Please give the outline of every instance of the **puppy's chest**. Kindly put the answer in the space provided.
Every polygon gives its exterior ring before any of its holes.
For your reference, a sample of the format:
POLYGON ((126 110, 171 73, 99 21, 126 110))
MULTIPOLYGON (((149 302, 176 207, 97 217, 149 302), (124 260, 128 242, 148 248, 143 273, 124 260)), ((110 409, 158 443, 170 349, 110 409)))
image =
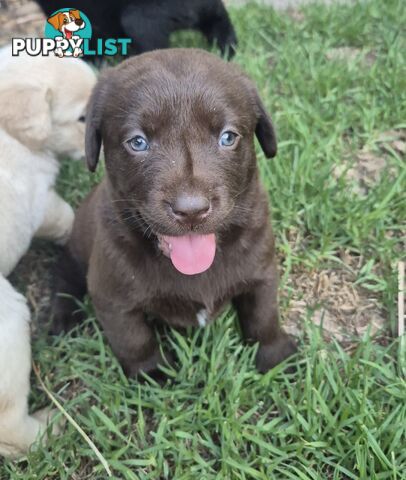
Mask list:
POLYGON ((176 296, 165 296, 163 295, 152 298, 144 306, 145 313, 153 318, 164 322, 174 327, 198 326, 203 327, 212 321, 227 305, 227 301, 219 300, 212 302, 196 301, 176 296))
POLYGON ((219 315, 234 297, 246 289, 246 284, 237 280, 231 276, 222 276, 214 274, 200 277, 179 277, 175 280, 161 284, 157 283, 156 288, 151 289, 145 296, 143 300, 143 310, 151 316, 162 320, 170 325, 175 327, 198 326, 204 327, 219 315))

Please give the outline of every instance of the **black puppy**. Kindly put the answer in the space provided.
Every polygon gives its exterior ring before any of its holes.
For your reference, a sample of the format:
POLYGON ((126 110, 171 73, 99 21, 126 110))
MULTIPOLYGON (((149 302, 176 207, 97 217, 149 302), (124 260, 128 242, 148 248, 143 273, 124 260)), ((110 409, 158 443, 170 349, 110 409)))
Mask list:
MULTIPOLYGON (((223 55, 227 54, 229 58, 234 54, 234 48, 237 42, 236 36, 226 10, 221 0, 101 0, 96 2, 91 0, 82 0, 72 7, 79 8, 89 17, 93 31, 93 39, 90 43, 91 48, 95 48, 95 38, 119 38, 128 37, 133 39, 131 53, 137 54, 157 49, 167 48, 169 44, 169 37, 172 32, 184 29, 195 29, 200 30, 211 44, 217 43, 223 55)), ((66 0, 36 0, 47 16, 58 10, 67 6, 66 0)))

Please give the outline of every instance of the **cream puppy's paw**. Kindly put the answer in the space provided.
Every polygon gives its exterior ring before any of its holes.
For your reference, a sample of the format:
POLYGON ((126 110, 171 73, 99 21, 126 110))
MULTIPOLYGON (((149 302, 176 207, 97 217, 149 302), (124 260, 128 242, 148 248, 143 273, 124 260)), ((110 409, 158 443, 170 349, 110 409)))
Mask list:
POLYGON ((36 233, 36 237, 51 239, 57 243, 63 245, 68 241, 73 227, 74 217, 74 212, 71 206, 62 199, 55 191, 51 190, 48 195, 47 202, 47 207, 44 219, 40 227, 36 233))
POLYGON ((55 237, 55 242, 60 245, 66 244, 70 237, 73 227, 74 217, 75 219, 73 208, 68 204, 64 202, 64 206, 62 210, 62 215, 60 221, 60 235, 55 237))
MULTIPOLYGON (((58 410, 47 407, 42 409, 40 409, 31 415, 40 422, 43 426, 43 433, 47 429, 49 425, 52 425, 51 431, 53 435, 58 435, 60 434, 65 423, 65 421, 63 418, 57 421, 56 422, 55 418, 58 413, 58 410)), ((46 440, 46 436, 45 437, 46 440)))
POLYGON ((36 412, 32 415, 27 415, 27 412, 22 413, 19 409, 8 411, 3 419, 0 416, 0 456, 4 456, 16 459, 24 457, 28 452, 36 449, 42 445, 46 445, 49 438, 49 434, 58 435, 61 433, 64 422, 54 419, 57 411, 46 408, 36 412))

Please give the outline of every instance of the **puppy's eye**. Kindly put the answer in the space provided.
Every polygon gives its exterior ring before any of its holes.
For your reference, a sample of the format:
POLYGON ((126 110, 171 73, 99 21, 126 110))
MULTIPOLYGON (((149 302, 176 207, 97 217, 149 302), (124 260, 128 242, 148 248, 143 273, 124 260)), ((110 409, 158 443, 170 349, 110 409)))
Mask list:
POLYGON ((143 136, 137 135, 128 142, 132 150, 138 152, 145 151, 149 149, 149 145, 147 141, 143 136))
POLYGON ((84 124, 85 120, 85 116, 83 115, 79 117, 78 120, 79 122, 83 122, 84 124))
POLYGON ((234 145, 237 139, 238 135, 235 133, 231 131, 227 131, 223 133, 222 134, 219 141, 219 145, 225 147, 230 147, 234 145))
POLYGON ((68 23, 68 19, 65 17, 63 21, 63 23, 68 23))

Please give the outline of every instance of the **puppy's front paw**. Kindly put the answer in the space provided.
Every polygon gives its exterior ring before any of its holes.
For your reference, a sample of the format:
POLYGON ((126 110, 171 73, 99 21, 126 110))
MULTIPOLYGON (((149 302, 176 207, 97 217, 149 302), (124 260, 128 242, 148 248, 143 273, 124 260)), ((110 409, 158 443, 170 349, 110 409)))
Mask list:
POLYGON ((142 372, 147 374, 152 377, 159 382, 163 382, 166 378, 164 373, 159 369, 159 365, 165 365, 173 363, 173 359, 171 355, 165 352, 165 359, 158 349, 154 354, 146 359, 142 360, 129 362, 121 359, 120 361, 126 376, 131 377, 136 377, 142 372))
MULTIPOLYGON (((264 345, 260 345, 256 359, 256 365, 259 372, 264 373, 271 369, 289 357, 297 352, 297 347, 295 342, 287 334, 283 332, 275 341, 270 344, 264 345)), ((294 367, 290 367, 285 370, 289 372, 294 371, 294 367)))

